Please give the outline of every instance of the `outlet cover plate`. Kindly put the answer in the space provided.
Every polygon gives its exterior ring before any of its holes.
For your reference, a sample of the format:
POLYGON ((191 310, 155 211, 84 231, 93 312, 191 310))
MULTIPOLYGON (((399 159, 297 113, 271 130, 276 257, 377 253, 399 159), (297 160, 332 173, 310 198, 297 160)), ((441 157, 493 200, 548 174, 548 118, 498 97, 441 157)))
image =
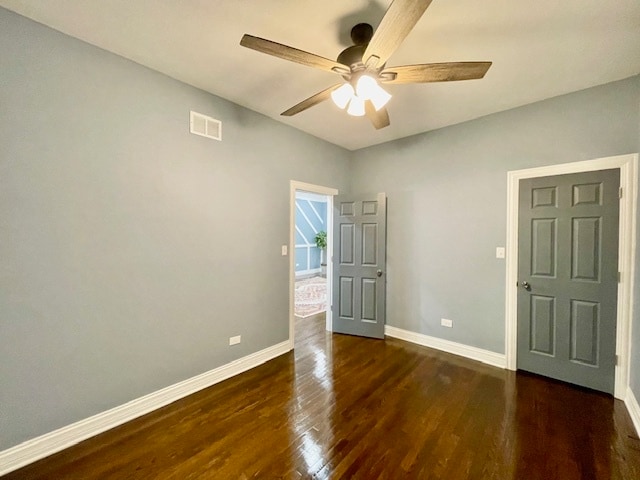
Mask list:
POLYGON ((441 320, 441 326, 452 328, 453 326, 453 321, 449 319, 444 319, 443 317, 441 320))

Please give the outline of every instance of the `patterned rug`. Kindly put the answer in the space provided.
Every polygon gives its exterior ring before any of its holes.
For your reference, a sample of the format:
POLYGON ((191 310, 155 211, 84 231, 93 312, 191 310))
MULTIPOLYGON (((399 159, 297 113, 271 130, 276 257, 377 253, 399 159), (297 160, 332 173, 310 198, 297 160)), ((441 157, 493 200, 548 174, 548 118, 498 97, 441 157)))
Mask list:
POLYGON ((317 276, 315 277, 295 281, 295 307, 294 312, 296 317, 302 318, 306 318, 319 313, 326 311, 327 301, 327 297, 326 278, 317 276))

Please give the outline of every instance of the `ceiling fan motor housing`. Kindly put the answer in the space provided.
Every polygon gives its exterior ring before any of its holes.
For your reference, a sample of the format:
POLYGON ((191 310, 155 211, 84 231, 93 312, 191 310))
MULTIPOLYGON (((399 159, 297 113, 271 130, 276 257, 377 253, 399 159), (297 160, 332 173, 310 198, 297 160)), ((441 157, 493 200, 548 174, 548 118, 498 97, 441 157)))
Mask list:
POLYGON ((354 44, 341 52, 337 58, 337 62, 350 67, 352 72, 360 70, 364 68, 362 58, 369 43, 373 35, 373 28, 370 24, 364 23, 359 23, 352 28, 351 33, 351 38, 354 44))
POLYGON ((366 49, 366 44, 364 45, 354 45, 347 48, 340 53, 337 58, 337 62, 347 66, 351 67, 352 70, 357 69, 358 66, 362 65, 364 67, 362 60, 363 55, 366 49))
POLYGON ((354 45, 362 45, 367 46, 373 36, 373 28, 370 24, 366 23, 359 23, 352 28, 350 35, 354 45))
MULTIPOLYGON (((364 54, 373 35, 373 27, 367 23, 359 23, 352 28, 351 33, 351 38, 354 44, 341 52, 337 58, 337 62, 349 67, 351 71, 351 75, 342 75, 346 81, 355 79, 353 75, 364 71, 366 67, 363 61, 364 54)), ((379 72, 383 69, 385 65, 381 65, 374 69, 379 72)))

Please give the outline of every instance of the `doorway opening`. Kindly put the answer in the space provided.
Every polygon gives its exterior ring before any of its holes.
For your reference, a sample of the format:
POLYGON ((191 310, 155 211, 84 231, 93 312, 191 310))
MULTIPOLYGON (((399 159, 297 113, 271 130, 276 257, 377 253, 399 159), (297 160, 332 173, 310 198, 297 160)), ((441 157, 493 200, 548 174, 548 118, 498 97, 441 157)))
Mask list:
POLYGON ((294 316, 299 319, 311 319, 316 320, 320 317, 324 317, 327 309, 327 269, 326 258, 327 234, 328 196, 297 190, 295 201, 295 246, 294 251, 295 275, 294 316))
POLYGON ((290 348, 294 348, 295 328, 304 328, 305 324, 323 322, 327 330, 331 331, 331 313, 330 309, 331 289, 332 218, 333 196, 339 194, 336 189, 299 182, 291 181, 290 192, 290 245, 292 246, 290 256, 290 319, 289 336, 290 348))

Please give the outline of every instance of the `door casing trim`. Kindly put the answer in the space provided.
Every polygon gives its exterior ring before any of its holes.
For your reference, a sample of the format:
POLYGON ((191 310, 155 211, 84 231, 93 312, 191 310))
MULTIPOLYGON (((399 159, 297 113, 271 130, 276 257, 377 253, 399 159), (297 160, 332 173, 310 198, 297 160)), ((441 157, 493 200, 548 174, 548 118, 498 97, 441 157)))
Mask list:
MULTIPOLYGON (((327 213, 327 250, 326 254, 327 270, 327 301, 330 302, 332 287, 331 283, 332 275, 332 262, 328 260, 332 259, 333 241, 332 243, 333 222, 333 196, 338 195, 339 191, 334 188, 316 185, 298 181, 290 180, 290 218, 289 249, 288 253, 289 259, 289 343, 290 350, 294 348, 295 334, 295 319, 294 314, 295 292, 295 231, 296 191, 310 192, 328 196, 327 213)), ((331 309, 327 307, 326 318, 326 329, 330 331, 332 327, 331 309)))
POLYGON ((622 274, 618 289, 617 306, 616 353, 619 357, 615 372, 614 397, 624 400, 628 390, 630 370, 631 328, 633 313, 633 288, 635 272, 636 212, 638 182, 638 154, 623 155, 507 172, 507 224, 506 257, 505 353, 507 370, 516 370, 517 347, 517 304, 518 214, 519 180, 523 179, 610 169, 620 169, 620 185, 623 190, 623 195, 620 202, 619 243, 618 271, 622 274))

